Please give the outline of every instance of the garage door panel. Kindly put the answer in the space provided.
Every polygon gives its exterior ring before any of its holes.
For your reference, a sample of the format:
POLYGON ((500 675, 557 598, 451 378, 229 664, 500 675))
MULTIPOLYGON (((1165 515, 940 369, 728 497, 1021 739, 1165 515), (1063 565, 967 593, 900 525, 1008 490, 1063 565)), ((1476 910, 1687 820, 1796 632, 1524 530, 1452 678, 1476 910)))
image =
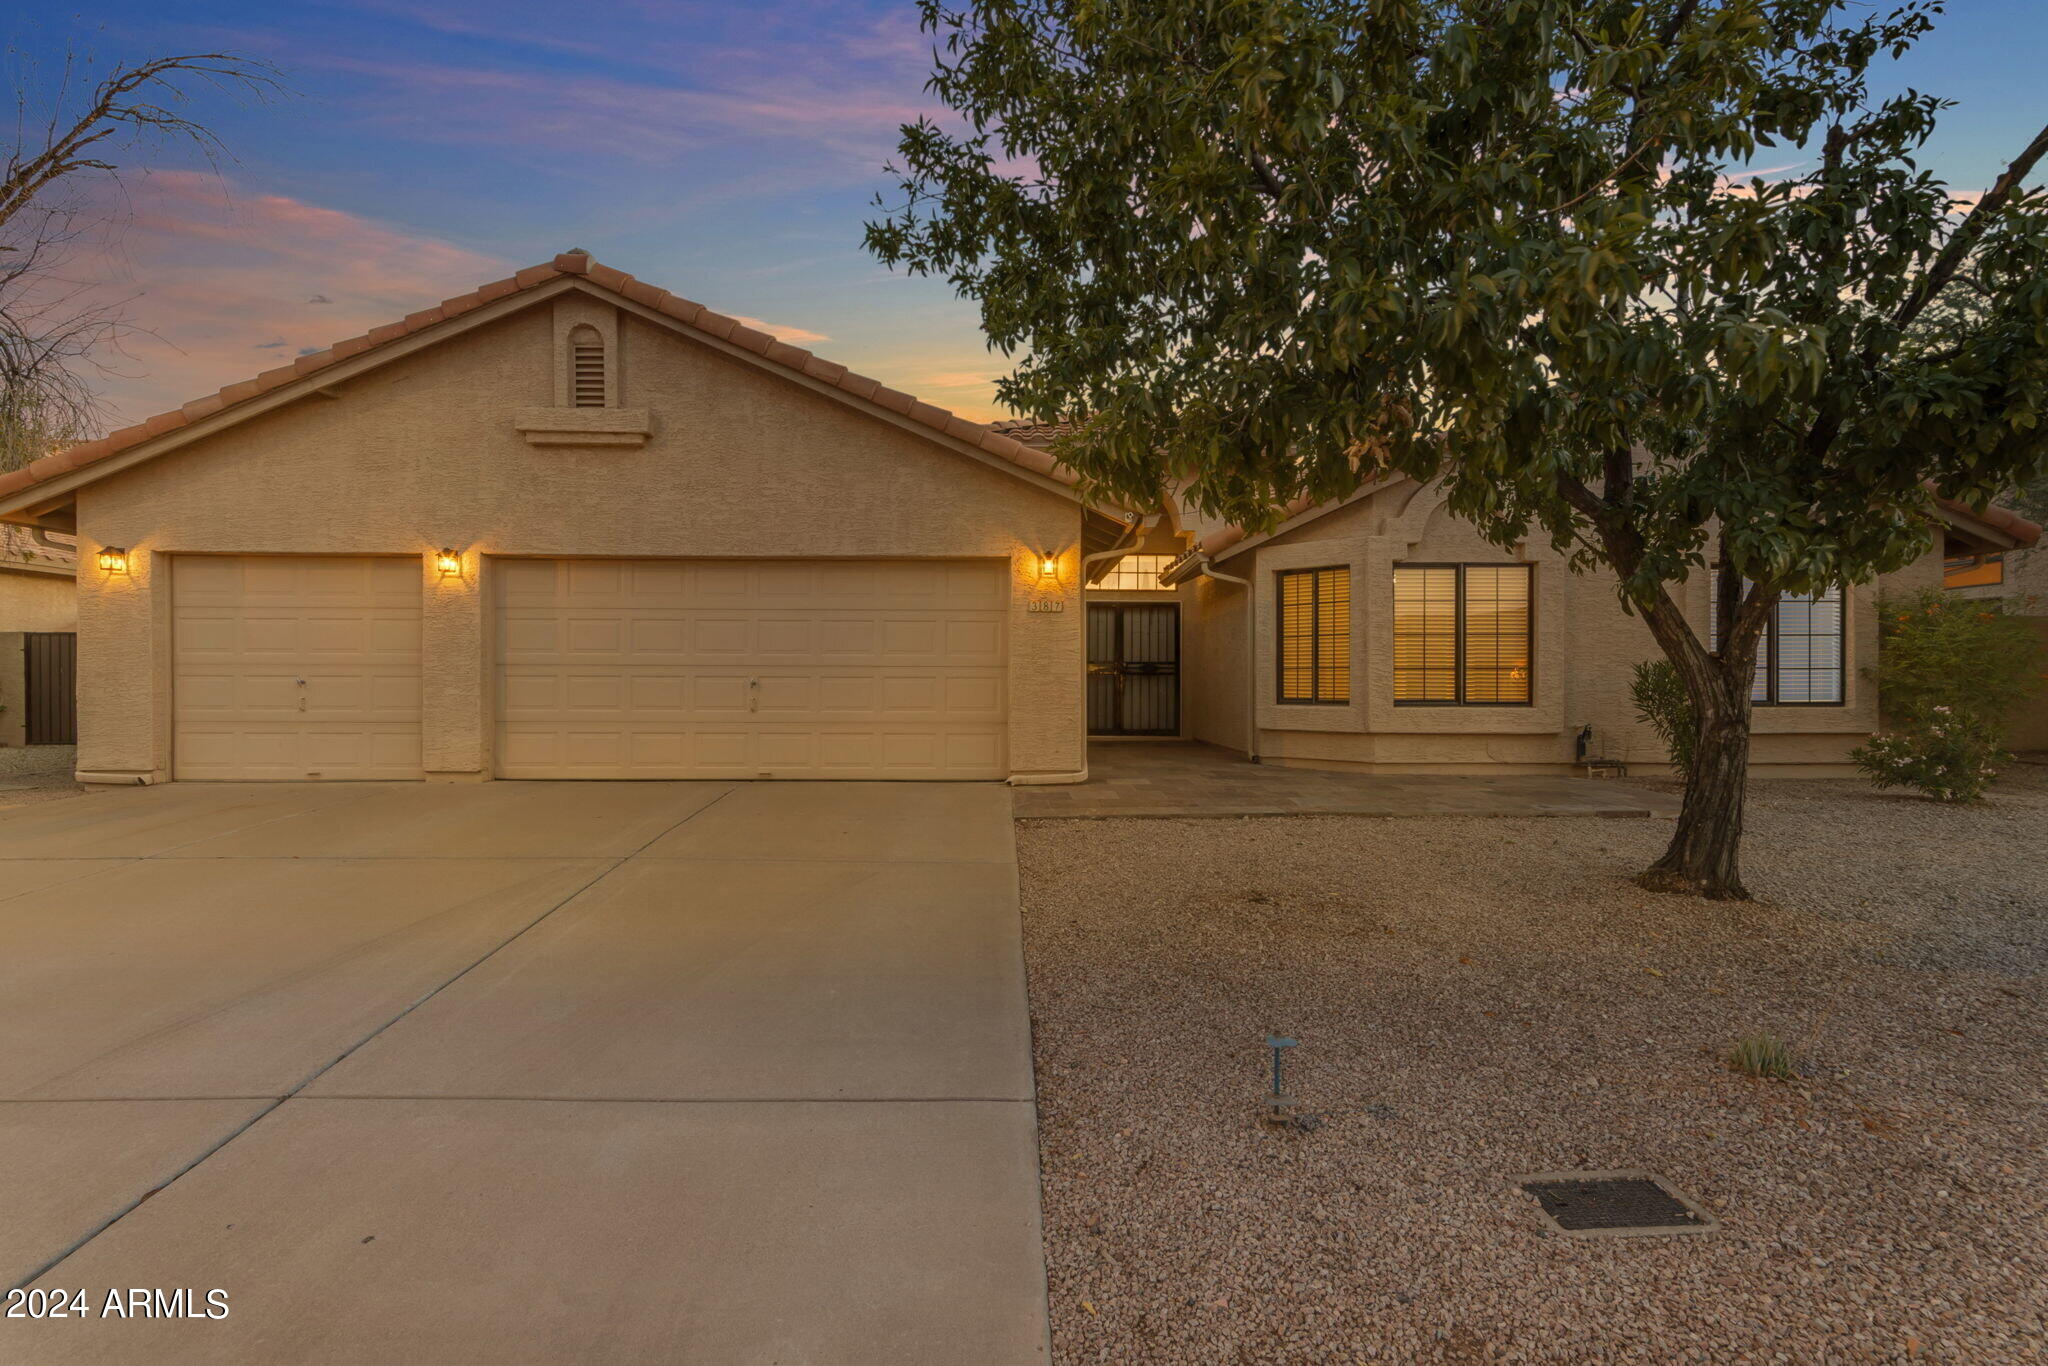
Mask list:
POLYGON ((844 661, 871 656, 876 652, 880 624, 872 620, 835 618, 820 623, 818 649, 821 657, 835 661, 844 661))
POLYGON ((837 719, 875 715, 878 697, 887 686, 887 680, 868 674, 834 673, 820 675, 817 680, 818 710, 822 717, 837 719))
POLYGON ((958 609, 999 612, 1006 610, 1011 588, 1006 565, 990 572, 987 566, 947 566, 945 582, 948 606, 958 609))
POLYGON ((621 595, 626 579, 627 568, 622 563, 601 561, 568 561, 567 566, 567 589, 570 600, 591 600, 609 603, 616 601, 621 595))
POLYGON ((565 652, 573 656, 613 656, 622 653, 625 645, 624 622, 615 618, 578 614, 567 618, 564 645, 565 652))
POLYGON ((1004 776, 1003 632, 1008 606, 1007 567, 985 562, 799 561, 508 561, 498 583, 500 698, 499 772, 506 777, 847 777, 992 778, 1004 776), (603 715, 620 740, 613 750, 580 741, 603 715), (615 681, 617 702, 593 688, 577 684, 599 674, 615 681), (616 649, 595 622, 616 631, 616 649))
POLYGON ((688 623, 697 654, 711 658, 746 657, 750 652, 752 640, 751 622, 743 618, 712 617, 688 623))
POLYGON ((420 567, 417 560, 319 557, 180 557, 172 567, 173 769, 176 777, 191 779, 417 778, 421 776, 420 567))
POLYGON ((698 673, 683 676, 692 711, 708 715, 740 716, 747 713, 748 680, 745 675, 722 673, 698 673))
POLYGON ((1001 737, 984 731, 951 731, 945 736, 947 765, 954 767, 977 767, 998 765, 1001 761, 1001 737))
POLYGON ((964 660, 993 665, 1000 660, 1000 624, 992 621, 965 621, 956 619, 948 622, 945 654, 949 659, 964 660))

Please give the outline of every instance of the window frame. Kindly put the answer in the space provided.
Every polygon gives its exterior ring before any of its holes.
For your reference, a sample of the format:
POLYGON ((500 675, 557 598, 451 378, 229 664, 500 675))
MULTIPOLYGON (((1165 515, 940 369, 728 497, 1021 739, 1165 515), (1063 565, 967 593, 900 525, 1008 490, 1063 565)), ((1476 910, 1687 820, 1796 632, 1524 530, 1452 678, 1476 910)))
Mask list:
MULTIPOLYGON (((1778 697, 1781 665, 1779 649, 1780 613, 1789 595, 1781 592, 1772 606, 1765 631, 1758 644, 1764 666, 1765 697, 1750 699, 1750 707, 1795 708, 1839 708, 1848 706, 1847 644, 1850 638, 1850 614, 1851 596, 1846 587, 1837 584, 1833 589, 1838 607, 1838 625, 1834 666, 1838 697, 1832 700, 1780 701, 1778 697)), ((1718 595, 1719 575, 1717 567, 1709 578, 1709 644, 1712 651, 1718 654, 1718 595)), ((1811 595, 1802 595, 1810 605, 1820 600, 1811 595)), ((1750 585, 1745 579, 1741 590, 1746 594, 1750 585)))
POLYGON ((1943 589, 1950 590, 1983 587, 2002 587, 2005 583, 2005 552, 2001 550, 1982 550, 1953 554, 1943 553, 1943 589), (1973 573, 1984 577, 1969 578, 1973 573))
POLYGON ((1092 592, 1138 592, 1172 594, 1177 590, 1158 584, 1156 573, 1151 576, 1152 581, 1138 586, 1113 584, 1111 580, 1119 573, 1126 562, 1132 560, 1159 560, 1161 571, 1174 560, 1175 556, 1161 553, 1133 551, 1119 557, 1104 574, 1102 580, 1089 586, 1092 592))
POLYGON ((1352 565, 1347 562, 1275 570, 1275 623, 1274 696, 1277 705, 1296 706, 1343 707, 1353 705, 1352 682, 1356 672, 1355 657, 1356 639, 1349 616, 1345 622, 1346 685, 1344 698, 1324 698, 1312 695, 1321 692, 1321 575, 1341 571, 1346 575, 1347 613, 1355 607, 1355 585, 1352 565), (1311 620, 1308 642, 1311 697, 1288 697, 1286 686, 1287 658, 1286 583, 1289 576, 1307 575, 1312 583, 1311 620))
MULTIPOLYGON (((1449 569, 1457 572, 1454 605, 1455 657, 1453 671, 1455 699, 1392 699, 1394 707, 1495 707, 1528 708, 1535 706, 1537 678, 1537 605, 1534 563, 1526 561, 1425 562, 1417 561, 1394 561, 1391 570, 1414 569, 1449 569), (1527 675, 1527 696, 1520 701, 1467 700, 1466 625, 1466 569, 1471 568, 1518 568, 1524 570, 1527 584, 1526 601, 1527 675)), ((1390 648, 1398 632, 1398 622, 1390 620, 1390 648)), ((1391 596, 1394 584, 1394 573, 1390 572, 1388 583, 1391 596)))

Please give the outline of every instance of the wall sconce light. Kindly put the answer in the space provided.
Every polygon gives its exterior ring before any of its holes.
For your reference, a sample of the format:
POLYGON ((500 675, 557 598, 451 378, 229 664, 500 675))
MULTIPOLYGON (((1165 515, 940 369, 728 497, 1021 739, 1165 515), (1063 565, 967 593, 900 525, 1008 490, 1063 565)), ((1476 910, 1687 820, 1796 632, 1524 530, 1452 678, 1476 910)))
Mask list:
POLYGON ((1056 578, 1058 574, 1060 563, 1058 555, 1053 550, 1045 550, 1039 554, 1039 575, 1040 579, 1056 578))
POLYGON ((461 559, 452 548, 443 548, 436 555, 435 563, 438 574, 443 577, 460 575, 462 567, 461 559))
POLYGON ((97 556, 98 566, 104 572, 110 574, 126 574, 129 567, 128 553, 127 548, 108 546, 100 549, 97 556))

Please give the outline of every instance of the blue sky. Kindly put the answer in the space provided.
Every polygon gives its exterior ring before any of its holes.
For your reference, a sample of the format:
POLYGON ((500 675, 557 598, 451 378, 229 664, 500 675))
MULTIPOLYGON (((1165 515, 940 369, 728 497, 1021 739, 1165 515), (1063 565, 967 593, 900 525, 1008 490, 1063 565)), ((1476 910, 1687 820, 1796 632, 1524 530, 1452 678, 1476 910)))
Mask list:
MULTIPOLYGON (((714 3, 409 0, 97 3, 89 21, 70 8, 31 1, 0 20, 0 40, 45 61, 70 43, 102 63, 194 49, 232 49, 278 65, 295 95, 257 107, 208 98, 196 108, 234 154, 217 175, 188 155, 163 156, 121 182, 127 226, 107 248, 82 255, 73 268, 121 295, 143 327, 105 386, 116 421, 132 421, 573 246, 678 293, 756 320, 855 369, 971 417, 994 417, 991 383, 1004 364, 981 345, 974 310, 939 283, 892 276, 860 249, 861 226, 902 122, 925 110, 929 49, 909 0, 763 0, 714 3)), ((1935 36, 1896 70, 1895 80, 1960 100, 1924 161, 1961 190, 1981 188, 2045 120, 2048 5, 2036 0, 1957 0, 1935 36)))

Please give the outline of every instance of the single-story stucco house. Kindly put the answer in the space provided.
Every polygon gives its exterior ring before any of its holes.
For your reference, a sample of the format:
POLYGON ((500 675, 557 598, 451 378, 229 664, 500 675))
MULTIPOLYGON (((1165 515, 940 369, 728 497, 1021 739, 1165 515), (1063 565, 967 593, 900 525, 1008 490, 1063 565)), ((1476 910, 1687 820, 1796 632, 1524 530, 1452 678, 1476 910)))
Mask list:
MULTIPOLYGON (((1560 773, 1591 757, 1657 764, 1664 756, 1629 717, 1629 666, 1656 650, 1600 577, 1576 577, 1542 544, 1502 551, 1447 514, 1435 488, 1399 480, 1296 515, 1265 536, 1205 523, 1176 502, 1140 513, 1086 507, 1038 428, 971 423, 573 252, 0 478, 0 519, 78 535, 79 777, 100 783, 196 779, 783 778, 1082 780, 1091 735, 1199 739, 1278 763, 1404 772, 1560 773)), ((1767 769, 1832 772, 1874 723, 1872 589, 1782 608, 1760 683, 1756 761, 1767 769)), ((2038 530, 2013 518, 2000 533, 2030 544, 2038 530)), ((1706 584, 1694 582, 1687 603, 1706 621, 1706 584)), ((1998 530, 1956 508, 1959 527, 1998 530)))

